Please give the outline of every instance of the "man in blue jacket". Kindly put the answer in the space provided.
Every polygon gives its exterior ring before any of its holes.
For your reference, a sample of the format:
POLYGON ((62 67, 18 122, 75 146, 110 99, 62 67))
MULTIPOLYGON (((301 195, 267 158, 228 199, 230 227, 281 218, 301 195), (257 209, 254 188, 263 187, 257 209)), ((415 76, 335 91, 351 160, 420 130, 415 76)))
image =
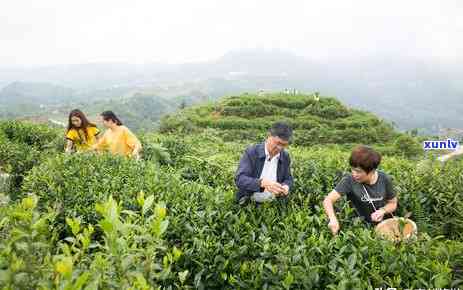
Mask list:
POLYGON ((284 149, 288 147, 292 137, 292 130, 287 124, 278 122, 270 128, 268 136, 265 142, 248 147, 242 156, 235 177, 235 184, 238 186, 237 199, 240 204, 244 204, 249 200, 253 200, 259 203, 273 200, 276 198, 286 198, 288 195, 293 183, 293 178, 291 174, 289 154, 284 149))

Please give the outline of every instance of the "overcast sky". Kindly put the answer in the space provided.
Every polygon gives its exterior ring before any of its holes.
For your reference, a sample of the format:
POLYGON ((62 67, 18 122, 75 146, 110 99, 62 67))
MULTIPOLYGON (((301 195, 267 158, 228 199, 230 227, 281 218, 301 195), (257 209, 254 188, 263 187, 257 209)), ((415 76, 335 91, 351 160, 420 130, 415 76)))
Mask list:
POLYGON ((266 0, 262 1, 242 0, 225 1, 217 0, 120 1, 116 0, 44 0, 40 1, 12 0, 3 0, 0 11, 0 65, 33 65, 82 63, 108 61, 139 63, 157 61, 175 63, 214 59, 229 51, 239 49, 282 49, 315 59, 327 59, 386 54, 409 56, 446 61, 461 60, 463 48, 463 0, 445 1, 408 0, 394 1, 348 0, 330 1, 280 1, 266 0))

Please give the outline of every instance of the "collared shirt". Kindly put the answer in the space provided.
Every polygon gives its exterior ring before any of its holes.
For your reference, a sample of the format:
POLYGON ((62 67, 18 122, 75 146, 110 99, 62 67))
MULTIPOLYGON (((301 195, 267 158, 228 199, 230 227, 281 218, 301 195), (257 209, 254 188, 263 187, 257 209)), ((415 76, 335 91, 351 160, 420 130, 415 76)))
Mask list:
POLYGON ((267 145, 265 143, 265 154, 266 156, 265 161, 262 172, 260 178, 261 179, 267 179, 276 182, 277 180, 277 175, 278 161, 280 156, 280 152, 272 158, 271 159, 270 154, 267 149, 267 145))
POLYGON ((97 141, 96 137, 100 132, 98 128, 93 126, 90 126, 85 129, 86 133, 85 134, 84 129, 77 129, 73 128, 69 130, 66 134, 66 139, 72 141, 74 146, 75 146, 76 151, 81 152, 90 150, 93 145, 97 143, 97 141))
MULTIPOLYGON (((275 155, 272 159, 267 149, 267 146, 264 142, 265 154, 265 160, 261 175, 260 174, 260 179, 267 179, 276 182, 277 180, 277 176, 278 162, 280 154, 275 155)), ((265 192, 255 192, 253 196, 254 196, 256 201, 259 202, 267 201, 268 200, 272 200, 274 197, 272 193, 264 191, 265 192)))

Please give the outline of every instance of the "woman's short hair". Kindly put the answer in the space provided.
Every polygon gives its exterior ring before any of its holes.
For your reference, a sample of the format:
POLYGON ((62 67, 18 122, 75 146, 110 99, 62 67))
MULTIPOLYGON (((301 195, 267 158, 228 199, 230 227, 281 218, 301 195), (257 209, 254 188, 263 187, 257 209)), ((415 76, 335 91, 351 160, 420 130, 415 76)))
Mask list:
POLYGON ((359 145, 354 148, 349 159, 349 163, 351 167, 355 168, 359 168, 363 169, 366 173, 370 173, 373 170, 377 169, 381 161, 381 155, 371 147, 363 145, 359 145))

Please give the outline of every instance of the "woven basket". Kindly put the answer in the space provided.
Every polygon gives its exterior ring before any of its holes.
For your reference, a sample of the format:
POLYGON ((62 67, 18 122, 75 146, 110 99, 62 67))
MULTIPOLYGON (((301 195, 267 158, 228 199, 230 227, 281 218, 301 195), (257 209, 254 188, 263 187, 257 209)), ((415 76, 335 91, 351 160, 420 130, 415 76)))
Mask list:
POLYGON ((385 239, 397 242, 400 241, 409 240, 417 236, 417 227, 415 223, 411 220, 407 218, 395 217, 393 218, 387 219, 378 224, 375 228, 375 231, 377 235, 385 239))

